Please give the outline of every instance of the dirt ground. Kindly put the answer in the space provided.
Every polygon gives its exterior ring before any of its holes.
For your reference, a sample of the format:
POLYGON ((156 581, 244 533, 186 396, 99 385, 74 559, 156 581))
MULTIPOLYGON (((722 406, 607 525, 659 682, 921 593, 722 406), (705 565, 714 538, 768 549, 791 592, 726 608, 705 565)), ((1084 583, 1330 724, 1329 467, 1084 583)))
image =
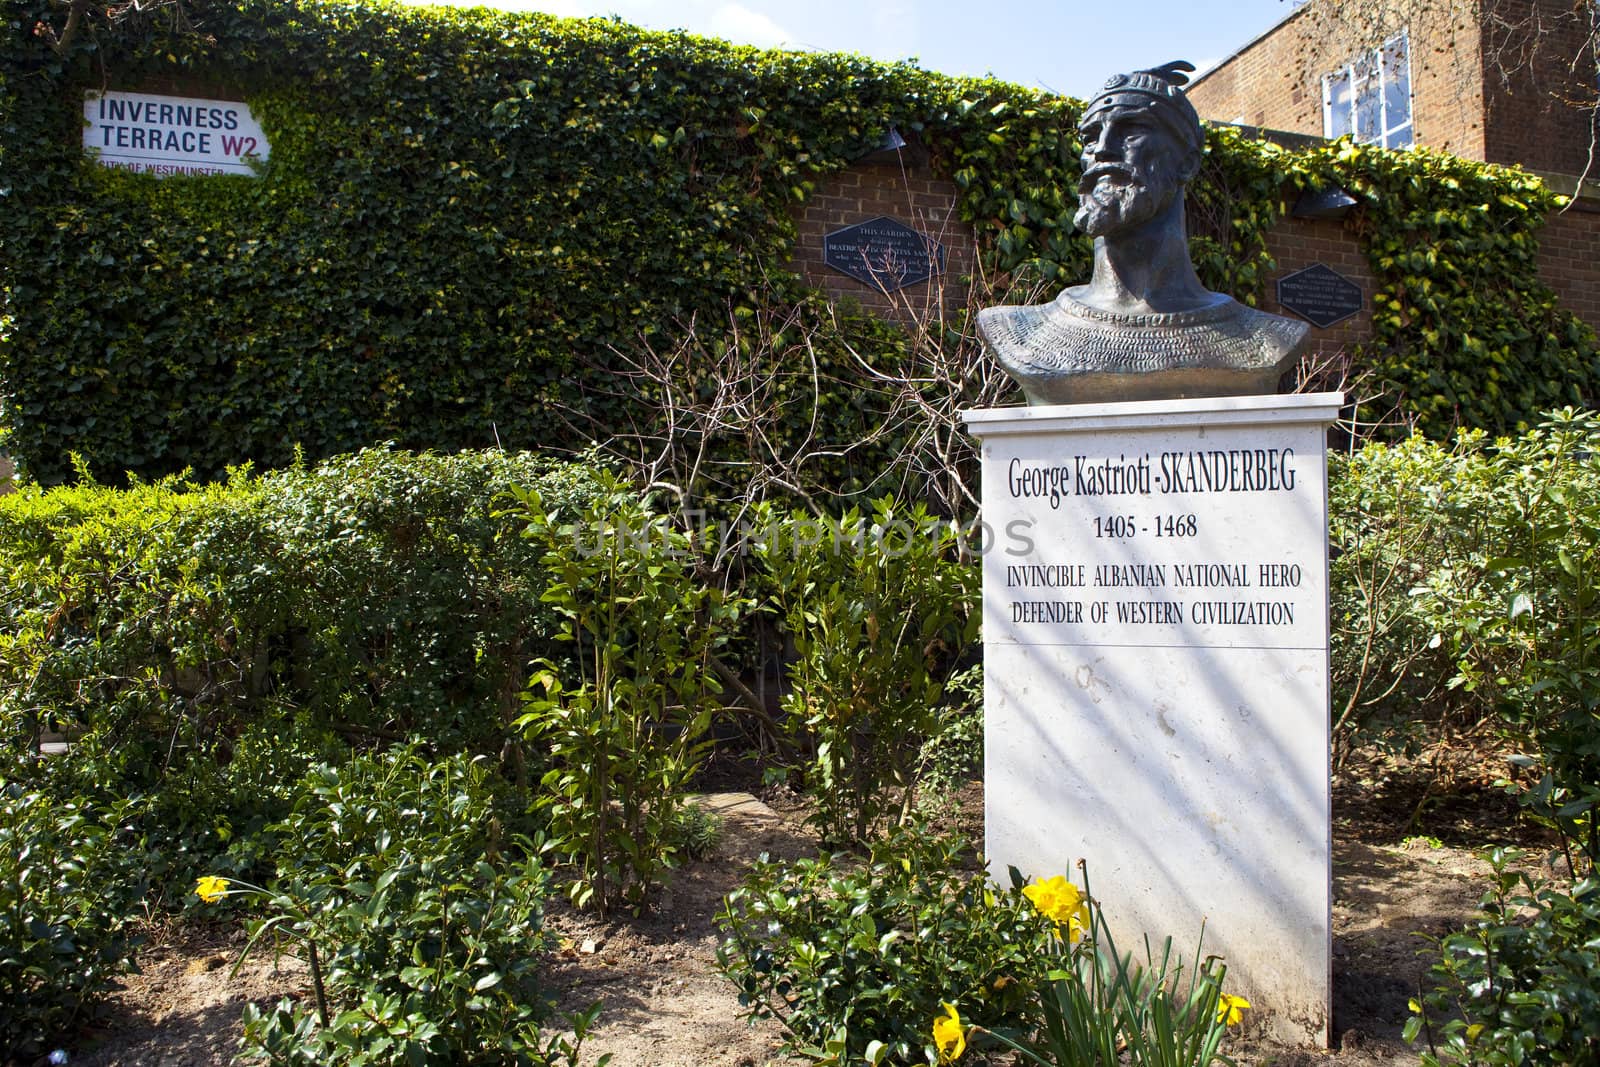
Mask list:
MULTIPOLYGON (((1498 769, 1482 753, 1464 749, 1416 763, 1363 753, 1335 777, 1334 1050, 1292 1049, 1242 1037, 1226 1047, 1244 1067, 1410 1065, 1419 1060, 1399 1034, 1426 967, 1424 936, 1441 936, 1472 916, 1488 869, 1475 853, 1493 843, 1534 844, 1509 799, 1488 783, 1498 769)), ((732 988, 713 968, 717 936, 713 920, 721 899, 737 882, 745 865, 762 852, 793 858, 814 850, 814 842, 790 812, 736 793, 709 795, 705 803, 722 816, 724 830, 712 855, 677 872, 648 918, 607 921, 554 906, 549 921, 564 947, 549 963, 549 982, 568 1012, 600 1000, 605 1005, 598 1029, 584 1045, 584 1065, 610 1052, 614 1067, 760 1067, 801 1063, 780 1056, 781 1034, 774 1024, 745 1025, 732 988)), ((221 1067, 230 1063, 245 1002, 270 1003, 280 996, 308 996, 309 976, 296 960, 253 956, 231 980, 228 972, 243 945, 241 933, 213 928, 160 929, 142 958, 142 974, 127 977, 106 1026, 70 1055, 73 1067, 221 1067)), ((981 786, 975 783, 963 795, 965 814, 955 820, 966 830, 981 829, 981 786)))

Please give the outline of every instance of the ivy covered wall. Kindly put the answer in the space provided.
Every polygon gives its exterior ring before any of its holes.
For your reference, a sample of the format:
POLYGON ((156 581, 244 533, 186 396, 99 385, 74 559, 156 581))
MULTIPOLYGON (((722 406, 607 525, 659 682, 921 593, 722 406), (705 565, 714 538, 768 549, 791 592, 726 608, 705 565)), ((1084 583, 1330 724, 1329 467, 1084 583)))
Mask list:
MULTIPOLYGON (((45 483, 70 478, 73 451, 102 477, 287 462, 297 445, 313 458, 387 439, 412 447, 577 445, 576 431, 559 412, 622 403, 602 388, 608 368, 641 344, 666 345, 691 322, 726 320, 731 305, 808 300, 792 273, 793 211, 823 177, 876 149, 891 125, 916 134, 957 187, 992 282, 1025 276, 1058 285, 1086 274, 1089 246, 1071 231, 1078 103, 997 82, 958 79, 850 56, 766 52, 597 20, 293 0, 188 0, 185 20, 99 18, 58 51, 62 15, 49 0, 2 0, 0 17, 0 444, 45 483), (269 136, 272 157, 257 177, 154 178, 94 166, 81 149, 82 93, 101 87, 247 100, 269 136)), ((1599 378, 1593 333, 1558 308, 1534 269, 1539 225, 1556 200, 1528 177, 1421 152, 1397 155, 1337 145, 1293 153, 1218 130, 1193 201, 1195 257, 1207 284, 1253 300, 1272 271, 1265 238, 1298 188, 1338 182, 1360 200, 1357 219, 1378 283, 1375 345, 1359 358, 1432 429, 1514 426, 1542 407, 1590 398, 1599 378)), ((807 319, 819 334, 857 331, 878 349, 895 347, 894 331, 872 320, 807 319)), ((874 416, 858 402, 839 405, 837 433, 874 416)))

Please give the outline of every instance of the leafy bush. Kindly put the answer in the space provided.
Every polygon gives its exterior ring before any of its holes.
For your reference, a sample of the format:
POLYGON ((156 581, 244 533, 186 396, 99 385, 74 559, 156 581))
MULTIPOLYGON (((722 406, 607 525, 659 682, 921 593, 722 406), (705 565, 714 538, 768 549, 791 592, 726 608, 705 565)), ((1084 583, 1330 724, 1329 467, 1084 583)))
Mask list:
POLYGON ((605 911, 620 902, 638 908, 660 872, 672 864, 684 789, 701 762, 717 685, 708 660, 727 639, 744 603, 703 584, 695 573, 690 538, 645 508, 634 493, 617 482, 585 506, 564 510, 533 492, 517 492, 528 538, 543 551, 539 562, 550 581, 543 598, 562 616, 560 638, 572 646, 567 668, 545 659, 526 696, 527 713, 516 724, 547 753, 554 767, 544 776, 538 806, 550 817, 551 847, 575 862, 574 900, 605 911))
POLYGON ((1490 487, 1482 434, 1463 434, 1452 448, 1418 435, 1391 446, 1377 441, 1349 454, 1334 454, 1330 460, 1330 607, 1332 623, 1332 670, 1336 759, 1347 753, 1359 735, 1423 724, 1470 724, 1493 712, 1490 703, 1450 687, 1456 665, 1414 593, 1431 576, 1489 545, 1487 495, 1490 487))
POLYGON ((728 899, 718 921, 725 938, 718 951, 718 967, 735 985, 751 1017, 774 1017, 786 1028, 789 1047, 809 1056, 838 1056, 838 1062, 922 1062, 929 1043, 928 1024, 944 1002, 959 1002, 965 1019, 986 1027, 1017 1027, 1037 991, 1030 978, 1044 973, 1041 961, 1052 936, 1049 925, 1019 892, 997 890, 964 862, 971 856, 965 844, 914 824, 897 828, 873 847, 868 863, 859 866, 829 856, 783 865, 762 859, 728 899))
POLYGON ((1367 648, 1382 697, 1447 690, 1465 718, 1489 716, 1505 741, 1522 749, 1507 785, 1529 816, 1556 831, 1568 885, 1540 884, 1509 869, 1507 853, 1490 854, 1496 873, 1481 916, 1470 928, 1443 939, 1433 992, 1422 998, 1408 1032, 1427 1036, 1430 1062, 1569 1063, 1592 1061, 1600 1050, 1596 946, 1600 944, 1600 893, 1593 879, 1600 852, 1600 753, 1594 742, 1600 731, 1600 625, 1594 577, 1600 566, 1600 415, 1569 410, 1552 413, 1535 431, 1489 443, 1479 434, 1462 435, 1453 451, 1415 440, 1392 449, 1370 448, 1351 461, 1334 512, 1361 534, 1346 541, 1347 555, 1335 566, 1335 600, 1369 613, 1366 632, 1378 636, 1367 648), (1384 581, 1340 582, 1351 574, 1384 575, 1384 581))
POLYGON ((539 600, 544 586, 536 552, 494 502, 514 485, 535 485, 553 502, 582 501, 594 492, 593 471, 520 453, 417 454, 373 449, 318 465, 256 477, 238 470, 226 484, 203 486, 176 479, 116 491, 90 484, 0 496, 0 730, 8 753, 31 748, 48 728, 75 739, 74 758, 25 771, 60 796, 145 796, 148 833, 167 835, 171 854, 213 855, 244 831, 287 814, 285 787, 318 760, 337 760, 352 741, 391 741, 416 731, 443 745, 506 759, 511 777, 531 782, 545 770, 513 730, 530 658, 560 656, 555 613, 539 600))
POLYGON ((925 770, 919 788, 919 804, 944 802, 983 771, 984 737, 983 674, 981 664, 965 669, 948 681, 945 703, 940 706, 940 723, 923 744, 919 759, 925 770))
POLYGON ((1567 1065, 1600 1062, 1600 882, 1584 878, 1566 892, 1508 868, 1516 854, 1496 849, 1488 856, 1494 868, 1493 885, 1483 898, 1481 916, 1465 930, 1447 936, 1440 942, 1441 960, 1430 969, 1436 987, 1419 1002, 1411 1002, 1414 1013, 1404 1029, 1407 1040, 1427 1039, 1424 1064, 1567 1065))
POLYGON ((1537 431, 1500 442, 1482 458, 1476 503, 1483 540, 1426 575, 1417 594, 1418 608, 1455 659, 1457 672, 1451 684, 1493 702, 1503 735, 1512 743, 1531 746, 1525 758, 1535 782, 1518 794, 1525 811, 1559 832, 1570 872, 1592 872, 1600 858, 1600 752, 1594 741, 1600 730, 1600 611, 1594 576, 1600 573, 1600 415, 1567 411, 1553 414, 1537 431))
POLYGON ((1216 958, 1184 960, 1167 940, 1158 956, 1147 943, 1143 962, 1118 951, 1098 903, 1062 875, 1029 885, 1013 867, 1010 889, 996 888, 981 871, 963 870, 966 844, 911 823, 878 842, 865 866, 846 865, 828 856, 784 866, 763 859, 727 901, 718 922, 726 936, 718 951, 718 967, 736 986, 751 1017, 774 1017, 787 1029, 790 1049, 834 1063, 900 1064, 953 1061, 969 1040, 1018 1052, 1020 1060, 1050 1067, 1097 1067, 1125 1062, 1163 1067, 1204 1067, 1220 1059, 1220 1041, 1249 1002, 1222 993, 1225 966, 1216 958))
POLYGON ((1590 752, 1600 694, 1593 576, 1600 562, 1600 416, 1568 410, 1551 414, 1538 429, 1490 443, 1481 433, 1464 433, 1451 449, 1417 437, 1396 446, 1373 445, 1335 463, 1331 488, 1334 681, 1343 745, 1356 727, 1412 721, 1466 725, 1493 718, 1509 742, 1525 747, 1538 785, 1520 794, 1529 811, 1562 831, 1572 860, 1592 863, 1596 855, 1592 789, 1600 785, 1600 761, 1590 752))
POLYGON ((802 769, 804 787, 814 806, 813 818, 828 842, 864 841, 887 816, 903 819, 913 806, 917 787, 926 767, 919 755, 922 741, 938 732, 945 689, 977 637, 981 614, 976 608, 979 579, 976 566, 961 557, 958 530, 931 517, 922 506, 902 507, 884 498, 868 514, 853 508, 837 519, 795 514, 782 518, 772 509, 761 510, 757 526, 763 533, 753 546, 773 590, 772 597, 795 651, 782 704, 789 724, 811 759, 802 769))
POLYGON ((109 991, 116 978, 130 969, 137 940, 130 929, 129 916, 143 893, 142 857, 119 823, 119 810, 102 811, 82 800, 59 800, 0 778, 0 1054, 20 1061, 37 1055, 93 1017, 97 1001, 109 991))
MULTIPOLYGON (((498 756, 511 736, 531 658, 559 656, 556 613, 541 602, 545 579, 535 551, 500 505, 513 487, 533 486, 556 506, 577 506, 601 492, 596 471, 531 453, 467 452, 447 455, 368 449, 311 468, 274 473, 264 479, 284 549, 283 567, 312 588, 297 619, 304 632, 289 635, 304 651, 293 659, 293 683, 305 702, 341 722, 385 738, 420 733, 443 745, 498 756)), ((512 745, 514 759, 526 760, 526 752, 512 745)), ((525 781, 538 775, 518 766, 525 781)))
POLYGON ((278 827, 277 878, 269 890, 230 881, 230 891, 202 881, 202 896, 237 893, 264 898, 271 915, 251 922, 251 945, 267 935, 292 937, 303 946, 312 967, 317 1003, 310 1006, 284 1001, 271 1011, 246 1010, 244 1050, 274 1064, 540 1064, 566 1057, 559 1040, 539 1034, 549 1011, 538 980, 540 958, 551 942, 541 923, 548 878, 531 843, 506 838, 490 773, 481 761, 462 755, 431 763, 412 745, 377 756, 359 757, 339 768, 320 766, 305 778, 293 814, 278 827))

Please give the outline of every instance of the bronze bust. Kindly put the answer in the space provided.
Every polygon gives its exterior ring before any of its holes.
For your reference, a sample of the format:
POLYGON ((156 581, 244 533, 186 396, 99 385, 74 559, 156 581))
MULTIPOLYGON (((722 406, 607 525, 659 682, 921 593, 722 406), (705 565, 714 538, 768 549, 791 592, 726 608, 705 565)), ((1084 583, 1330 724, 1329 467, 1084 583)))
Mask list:
POLYGON ((1041 305, 992 307, 979 311, 977 329, 986 346, 1034 405, 1271 393, 1304 344, 1308 324, 1253 309, 1202 287, 1189 256, 1184 219, 1183 191, 1200 167, 1204 136, 1196 113, 1181 90, 1194 66, 1182 61, 1113 78, 1088 102, 1080 122, 1083 167, 1075 225, 1094 239, 1093 273, 1089 283, 1064 290, 1054 301, 1041 305))

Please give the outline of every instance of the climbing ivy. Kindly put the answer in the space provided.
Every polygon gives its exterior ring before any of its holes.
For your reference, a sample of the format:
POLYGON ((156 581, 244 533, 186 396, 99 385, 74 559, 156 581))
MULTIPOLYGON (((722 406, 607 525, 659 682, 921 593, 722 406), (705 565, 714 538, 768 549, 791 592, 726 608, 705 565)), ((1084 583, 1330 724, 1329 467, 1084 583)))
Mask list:
MULTIPOLYGON (((566 413, 622 417, 628 398, 603 387, 640 345, 669 347, 690 328, 776 305, 806 308, 809 297, 785 265, 795 245, 794 211, 825 177, 876 148, 892 126, 928 145, 935 169, 954 178, 991 282, 1060 285, 1087 275, 1090 245, 1070 227, 1078 169, 1077 102, 987 79, 959 79, 853 56, 762 51, 600 20, 311 0, 185 0, 183 20, 94 17, 65 49, 52 46, 62 15, 52 0, 3 0, 0 32, 0 441, 43 483, 69 478, 73 451, 103 475, 219 474, 231 463, 285 464, 297 445, 313 459, 386 439, 408 447, 581 445, 582 429, 566 413), (154 177, 101 169, 84 158, 80 136, 82 92, 103 87, 247 99, 273 146, 258 176, 154 177)), ((1433 432, 1461 423, 1509 429, 1554 402, 1589 398, 1598 374, 1593 333, 1556 305, 1532 268, 1539 225, 1556 200, 1529 176, 1422 152, 1394 153, 1336 145, 1295 152, 1214 129, 1194 196, 1195 254, 1204 282, 1255 302, 1275 268, 1265 238, 1299 189, 1336 181, 1361 202, 1349 223, 1368 249, 1378 283, 1375 339, 1357 358, 1433 432)), ((845 439, 880 416, 850 381, 862 337, 891 359, 903 344, 893 330, 854 316, 805 316, 832 400, 829 430, 845 439)))
POLYGON ((1364 362, 1385 394, 1399 401, 1420 427, 1441 438, 1458 426, 1506 430, 1529 430, 1541 411, 1593 402, 1600 375, 1594 330, 1558 306, 1554 293, 1539 280, 1538 231, 1561 200, 1525 172, 1485 166, 1442 153, 1419 149, 1400 154, 1344 143, 1318 151, 1311 162, 1329 168, 1362 205, 1355 222, 1379 285, 1374 297, 1374 339, 1364 350, 1364 362))

